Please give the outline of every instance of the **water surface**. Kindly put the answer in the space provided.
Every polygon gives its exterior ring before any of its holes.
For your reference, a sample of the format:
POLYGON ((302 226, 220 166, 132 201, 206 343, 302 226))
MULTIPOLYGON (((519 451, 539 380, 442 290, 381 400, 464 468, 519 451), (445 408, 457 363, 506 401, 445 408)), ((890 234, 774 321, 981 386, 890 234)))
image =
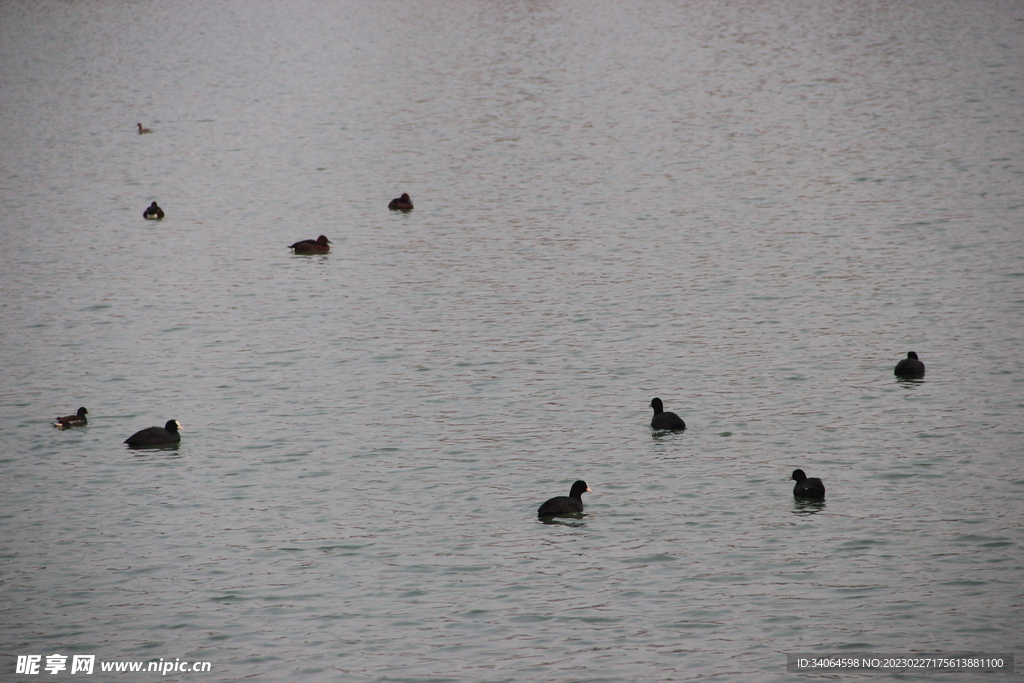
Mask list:
POLYGON ((18 654, 96 654, 99 660, 210 660, 213 672, 164 680, 525 681, 777 680, 789 653, 1021 651, 1024 394, 1023 8, 1016 2, 581 3, 577 2, 175 2, 8 2, 0 6, 0 199, 3 539, 0 642, 9 673, 18 654), (582 477, 592 486, 584 518, 544 525, 535 508, 582 477), (179 449, 129 452, 121 442, 136 430, 174 418, 185 427, 179 449), (797 466, 826 481, 824 505, 796 504, 787 477, 797 466), (651 434, 649 400, 658 395, 690 425, 683 434, 651 434), (891 369, 911 349, 928 365, 923 382, 896 382, 891 369), (325 233, 334 244, 328 256, 292 256, 285 245, 325 233), (47 422, 86 405, 89 427, 58 433, 47 422), (388 212, 386 202, 407 191, 417 206, 410 214, 388 212), (168 212, 159 224, 140 217, 154 199, 168 212))

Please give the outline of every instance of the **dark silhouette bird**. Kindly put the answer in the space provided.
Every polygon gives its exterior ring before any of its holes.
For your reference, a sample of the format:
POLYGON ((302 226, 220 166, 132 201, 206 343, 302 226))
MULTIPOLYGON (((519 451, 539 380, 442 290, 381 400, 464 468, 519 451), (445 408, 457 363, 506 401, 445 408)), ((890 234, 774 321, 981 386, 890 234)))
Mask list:
POLYGON ((143 212, 143 217, 148 220, 159 220, 164 218, 165 214, 163 210, 158 206, 156 201, 153 201, 149 207, 143 212))
POLYGON ((667 412, 663 410, 663 403, 661 399, 656 397, 651 400, 650 406, 654 411, 651 423, 651 427, 656 430, 684 430, 686 427, 685 423, 675 412, 667 412))
POLYGON ((894 375, 900 378, 907 379, 919 379, 924 377, 925 373, 925 365, 918 358, 917 352, 908 352, 907 357, 899 361, 894 370, 894 375))
POLYGON ((139 134, 145 134, 152 133, 152 130, 148 128, 143 127, 141 123, 137 123, 138 131, 139 134))
POLYGON ((552 498, 541 505, 538 510, 538 517, 547 517, 569 515, 582 512, 584 508, 581 496, 584 492, 593 492, 583 480, 577 480, 572 486, 570 490, 569 496, 560 496, 552 498))
POLYGON ((309 239, 300 241, 293 244, 288 248, 293 249, 296 254, 305 253, 326 253, 330 251, 330 242, 326 236, 321 235, 315 240, 309 239))
POLYGON ((801 498, 824 499, 825 495, 825 488, 820 478, 808 478, 802 469, 797 469, 793 471, 790 480, 796 481, 793 491, 794 497, 801 498))
POLYGON ((54 426, 62 429, 66 429, 74 427, 85 426, 87 423, 87 419, 85 416, 88 412, 85 407, 80 407, 76 414, 62 417, 57 417, 54 426))
POLYGON ((388 206, 389 210, 406 211, 411 211, 414 207, 408 194, 404 193, 399 197, 391 200, 388 206))
POLYGON ((137 432, 124 441, 130 448, 141 448, 174 444, 181 442, 179 433, 180 425, 176 420, 169 420, 164 427, 154 426, 137 432))

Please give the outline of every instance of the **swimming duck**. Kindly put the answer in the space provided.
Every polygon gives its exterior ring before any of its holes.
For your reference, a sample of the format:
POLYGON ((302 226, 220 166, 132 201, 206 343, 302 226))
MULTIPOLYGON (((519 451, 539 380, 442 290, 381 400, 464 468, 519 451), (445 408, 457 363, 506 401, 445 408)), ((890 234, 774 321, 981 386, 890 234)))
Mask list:
POLYGON ((569 496, 560 496, 552 498, 542 504, 538 510, 538 517, 547 517, 568 515, 582 512, 584 508, 582 497, 583 492, 593 492, 583 480, 577 480, 572 486, 570 490, 569 496))
POLYGON ((85 407, 80 407, 76 414, 62 417, 57 417, 54 426, 61 429, 66 429, 74 427, 85 426, 87 423, 87 419, 85 416, 88 412, 85 407))
POLYGON ((330 242, 326 236, 321 235, 315 240, 309 239, 300 241, 293 244, 288 248, 293 249, 296 254, 303 253, 324 253, 329 252, 330 248, 329 246, 330 242))
POLYGON ((656 397, 651 400, 650 406, 654 411, 651 423, 651 427, 656 430, 684 430, 686 427, 685 423, 675 412, 667 412, 663 410, 663 401, 656 397))
POLYGON ((399 197, 391 200, 388 206, 389 210, 406 211, 411 211, 414 207, 408 194, 404 193, 399 197))
POLYGON ((152 133, 152 129, 143 127, 141 123, 137 123, 138 131, 139 134, 145 134, 152 133))
POLYGON ((925 365, 918 358, 917 352, 908 352, 907 357, 899 361, 894 370, 894 375, 900 378, 907 379, 919 379, 924 377, 925 373, 925 365))
POLYGON ((143 217, 148 220, 159 220, 165 217, 164 211, 159 207, 155 201, 143 212, 143 217))
POLYGON ((164 427, 155 426, 138 431, 123 442, 132 448, 141 448, 174 444, 180 442, 180 433, 179 435, 180 424, 175 420, 169 420, 164 427))
POLYGON ((795 469, 792 474, 790 480, 796 481, 793 491, 794 497, 801 498, 824 499, 825 495, 825 488, 820 478, 808 478, 802 469, 795 469))

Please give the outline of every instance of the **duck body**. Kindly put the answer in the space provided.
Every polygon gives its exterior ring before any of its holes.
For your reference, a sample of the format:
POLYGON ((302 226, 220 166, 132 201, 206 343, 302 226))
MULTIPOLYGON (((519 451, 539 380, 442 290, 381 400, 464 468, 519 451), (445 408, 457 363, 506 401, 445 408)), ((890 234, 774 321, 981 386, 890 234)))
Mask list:
POLYGON ((141 134, 145 134, 152 133, 152 130, 148 128, 143 127, 141 123, 137 123, 138 133, 141 134))
POLYGON ((794 497, 799 498, 824 499, 825 495, 825 488, 820 478, 808 478, 801 468, 793 471, 790 480, 796 481, 793 492, 794 497))
POLYGON ((916 352, 908 352, 907 357, 899 361, 894 370, 894 375, 900 378, 907 379, 919 379, 924 377, 925 373, 925 365, 920 361, 916 352))
POLYGON ((124 441, 130 448, 142 448, 175 444, 180 443, 180 424, 175 420, 169 420, 164 427, 155 426, 138 431, 124 441))
POLYGON ((76 414, 62 417, 57 417, 54 426, 61 429, 66 429, 76 427, 85 426, 87 423, 87 419, 85 416, 88 412, 85 407, 80 407, 76 414))
POLYGON ((569 496, 560 496, 552 498, 542 504, 538 510, 538 517, 548 517, 570 515, 582 512, 584 508, 582 497, 583 492, 593 492, 584 481, 578 480, 572 485, 569 496))
POLYGON ((414 207, 408 194, 404 192, 400 197, 391 200, 388 206, 389 210, 404 211, 411 211, 414 207))
POLYGON ((157 205, 157 202, 153 201, 149 207, 143 212, 143 217, 148 220, 158 220, 163 219, 165 215, 163 210, 157 205))
POLYGON ((651 427, 656 430, 686 430, 685 422, 674 412, 666 412, 663 408, 663 403, 661 399, 656 397, 652 399, 650 406, 654 411, 651 423, 651 427))
POLYGON ((321 235, 315 240, 310 239, 299 241, 289 246, 296 254, 305 253, 326 253, 330 251, 330 242, 326 236, 321 235))

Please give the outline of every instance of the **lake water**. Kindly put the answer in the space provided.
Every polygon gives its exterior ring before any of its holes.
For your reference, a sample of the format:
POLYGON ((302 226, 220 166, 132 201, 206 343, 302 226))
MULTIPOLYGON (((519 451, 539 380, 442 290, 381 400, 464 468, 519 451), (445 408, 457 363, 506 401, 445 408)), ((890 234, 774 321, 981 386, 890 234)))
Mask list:
MULTIPOLYGON (((210 661, 210 673, 139 674, 137 681, 778 681, 789 653, 1014 653, 1024 642, 1024 4, 1014 1, 563 2, 542 0, 37 2, 0 3, 0 268, 2 332, 0 680, 35 680, 15 673, 17 656, 94 654, 98 661, 210 661), (581 477, 592 486, 583 518, 538 522, 536 507, 581 477), (134 431, 175 418, 184 426, 180 448, 130 452, 121 442, 134 431), (826 481, 825 504, 795 503, 789 474, 798 467, 826 481), (652 434, 648 404, 657 395, 689 424, 685 433, 652 434), (897 382, 891 370, 912 349, 928 366, 924 381, 897 382), (286 245, 325 233, 334 243, 329 255, 293 256, 286 245), (58 432, 48 422, 83 405, 91 411, 88 427, 58 432), (408 191, 413 212, 388 212, 387 201, 408 191), (160 223, 140 217, 154 199, 168 214, 160 223)), ((929 681, 969 681, 971 674, 933 673, 929 681)))

